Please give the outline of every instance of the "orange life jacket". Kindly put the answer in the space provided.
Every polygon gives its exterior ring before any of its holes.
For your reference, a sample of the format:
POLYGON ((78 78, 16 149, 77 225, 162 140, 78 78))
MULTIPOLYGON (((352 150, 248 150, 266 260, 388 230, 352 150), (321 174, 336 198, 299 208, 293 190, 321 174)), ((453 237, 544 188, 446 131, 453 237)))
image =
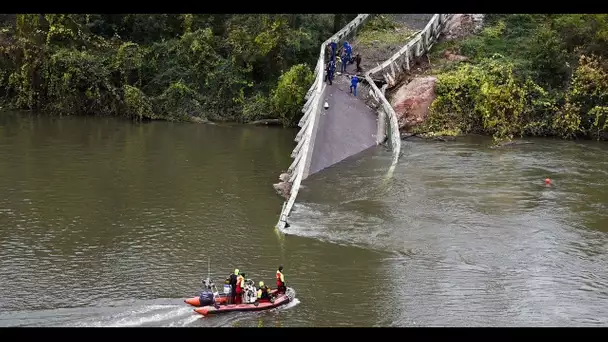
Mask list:
POLYGON ((285 279, 281 271, 277 270, 276 275, 276 281, 277 287, 285 286, 285 282, 283 282, 281 278, 283 276, 283 280, 285 279))
POLYGON ((236 292, 238 293, 241 293, 243 287, 244 277, 243 277, 239 275, 237 278, 236 288, 236 292))

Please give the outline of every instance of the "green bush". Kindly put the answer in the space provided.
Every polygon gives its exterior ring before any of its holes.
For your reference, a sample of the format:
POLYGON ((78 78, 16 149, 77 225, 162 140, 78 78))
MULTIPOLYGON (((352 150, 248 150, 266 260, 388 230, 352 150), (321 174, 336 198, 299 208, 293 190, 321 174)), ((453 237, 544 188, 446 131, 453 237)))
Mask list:
POLYGON ((206 116, 201 100, 202 101, 200 94, 183 82, 179 81, 169 85, 169 86, 157 99, 159 110, 164 116, 170 120, 187 120, 188 117, 196 117, 205 118, 206 116))
POLYGON ((296 67, 292 76, 286 75, 271 97, 271 92, 283 70, 290 70, 294 65, 316 63, 319 46, 332 32, 333 15, 285 14, 210 15, 206 14, 132 14, 126 15, 78 14, 21 14, 13 17, 4 15, 0 32, 0 96, 2 101, 21 109, 38 110, 61 115, 120 115, 136 119, 190 120, 194 117, 202 119, 246 121, 266 117, 282 118, 286 125, 296 121, 301 112, 291 107, 300 101, 284 90, 308 86, 305 71, 296 67))
POLYGON ((565 137, 574 137, 581 134, 588 134, 599 138, 603 133, 608 132, 608 73, 605 62, 602 58, 595 56, 588 57, 583 55, 580 58, 579 65, 575 71, 570 88, 566 94, 566 103, 557 116, 554 123, 554 127, 559 130, 560 134, 565 137))
POLYGON ((478 35, 438 45, 469 57, 471 65, 459 65, 449 64, 439 72, 436 99, 432 105, 426 128, 435 131, 445 130, 491 134, 497 140, 504 140, 523 135, 557 135, 565 138, 588 137, 605 138, 608 134, 608 66, 604 59, 608 53, 605 47, 608 42, 608 15, 559 15, 521 14, 499 15, 486 16, 486 26, 478 35))
POLYGON ((124 85, 123 88, 124 99, 124 103, 126 107, 126 112, 129 116, 141 120, 144 118, 155 119, 158 117, 154 113, 152 105, 150 101, 141 90, 135 87, 127 85, 124 85))
POLYGON ((302 115, 301 112, 305 96, 314 79, 314 75, 309 66, 305 64, 299 64, 293 66, 286 72, 280 76, 277 86, 271 93, 270 101, 273 114, 286 126, 294 126, 302 115))
POLYGON ((428 129, 432 131, 452 130, 467 133, 485 133, 493 135, 496 141, 512 139, 516 135, 521 135, 527 129, 526 124, 535 121, 536 113, 542 112, 545 104, 542 100, 548 94, 530 79, 518 79, 513 71, 513 64, 506 61, 499 54, 493 58, 482 60, 478 65, 463 65, 457 70, 439 75, 436 89, 437 97, 431 106, 429 119, 427 125, 428 129))
POLYGON ((244 103, 243 108, 243 115, 247 121, 252 121, 259 120, 265 118, 271 118, 272 114, 268 97, 265 96, 261 93, 259 93, 254 96, 250 98, 244 103))

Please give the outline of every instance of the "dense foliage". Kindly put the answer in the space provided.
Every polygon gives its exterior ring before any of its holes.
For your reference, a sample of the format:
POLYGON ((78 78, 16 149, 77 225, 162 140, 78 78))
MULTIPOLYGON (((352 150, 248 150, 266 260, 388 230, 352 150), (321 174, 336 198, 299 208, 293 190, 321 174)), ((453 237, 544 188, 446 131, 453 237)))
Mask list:
POLYGON ((607 138, 608 134, 608 50, 608 15, 602 14, 585 15, 581 14, 558 15, 528 14, 486 15, 486 24, 481 33, 462 40, 444 44, 443 49, 448 48, 457 53, 470 57, 470 61, 451 66, 438 75, 437 98, 432 105, 427 128, 435 131, 448 130, 465 133, 491 133, 497 141, 525 135, 607 138))
POLYGON ((262 118, 279 118, 286 126, 298 121, 304 94, 310 86, 313 74, 309 65, 315 65, 321 43, 334 33, 334 26, 341 26, 351 19, 350 15, 267 14, 211 15, 175 15, 153 14, 106 15, 25 14, 0 16, 0 100, 6 105, 63 115, 119 115, 137 119, 206 120, 244 121, 262 118))

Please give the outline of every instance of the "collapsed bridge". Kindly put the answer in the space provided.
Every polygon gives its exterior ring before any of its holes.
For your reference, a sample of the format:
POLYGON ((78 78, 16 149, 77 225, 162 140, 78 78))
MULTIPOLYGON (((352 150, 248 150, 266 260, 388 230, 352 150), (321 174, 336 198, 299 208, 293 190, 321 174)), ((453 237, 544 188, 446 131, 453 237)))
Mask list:
MULTIPOLYGON (((388 140, 393 153, 393 159, 389 169, 389 175, 393 171, 400 154, 401 144, 396 113, 385 97, 386 87, 395 85, 400 74, 408 72, 413 61, 426 54, 437 40, 451 15, 445 14, 435 14, 420 31, 395 54, 383 63, 366 72, 358 91, 358 98, 349 94, 349 82, 344 83, 337 80, 330 86, 325 84, 326 47, 331 41, 341 46, 344 41, 352 40, 372 15, 368 14, 361 14, 321 45, 319 57, 315 69, 315 80, 306 95, 306 102, 302 110, 304 114, 299 123, 300 130, 295 139, 297 144, 291 155, 294 160, 286 172, 280 176, 282 183, 287 188, 288 199, 283 205, 277 226, 278 230, 283 230, 293 207, 302 182, 308 177, 349 157, 388 140), (373 79, 384 79, 383 84, 380 89, 373 79), (328 109, 323 108, 325 103, 329 104, 328 109)), ((417 20, 426 19, 424 14, 409 14, 408 20, 417 20)), ((346 74, 355 74, 355 65, 348 65, 346 74)))

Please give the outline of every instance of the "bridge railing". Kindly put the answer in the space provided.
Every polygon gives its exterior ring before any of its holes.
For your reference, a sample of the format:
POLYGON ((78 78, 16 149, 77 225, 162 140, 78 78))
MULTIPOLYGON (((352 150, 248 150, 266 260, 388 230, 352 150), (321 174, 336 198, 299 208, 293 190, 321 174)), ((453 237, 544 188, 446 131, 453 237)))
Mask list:
POLYGON ((401 141, 397 115, 385 96, 385 91, 387 87, 391 87, 395 85, 401 73, 410 71, 411 63, 417 58, 421 57, 427 53, 438 39, 447 22, 453 15, 451 14, 435 14, 429 21, 423 30, 407 43, 397 52, 383 63, 365 73, 365 78, 371 87, 370 94, 377 103, 382 113, 386 116, 390 141, 393 153, 393 159, 389 174, 392 174, 398 160, 401 148, 401 141), (377 87, 372 78, 375 74, 381 74, 386 83, 381 90, 377 87))
POLYGON ((357 31, 371 18, 371 14, 359 14, 359 15, 321 45, 319 57, 315 69, 315 80, 305 96, 306 101, 302 110, 304 114, 298 125, 301 128, 296 137, 295 141, 298 143, 291 155, 294 160, 288 169, 290 187, 288 200, 283 205, 277 226, 280 230, 284 228, 288 217, 292 209, 299 191, 302 180, 308 177, 309 173, 313 148, 320 114, 323 109, 323 102, 325 91, 324 74, 325 64, 326 48, 327 44, 333 41, 337 43, 339 47, 345 40, 350 39, 355 36, 357 31))
MULTIPOLYGON (((328 43, 334 41, 340 46, 345 40, 353 38, 357 32, 373 15, 367 14, 361 14, 322 44, 315 71, 315 80, 305 96, 306 102, 302 110, 304 115, 298 124, 301 128, 294 141, 299 142, 291 155, 294 160, 288 170, 290 187, 288 200, 283 204, 277 227, 283 229, 295 202, 302 180, 308 178, 313 148, 320 114, 323 109, 323 101, 325 92, 324 75, 326 48, 328 43)), ((388 86, 394 86, 399 73, 410 71, 410 62, 428 52, 439 37, 447 21, 453 15, 445 14, 435 14, 429 21, 425 28, 421 31, 395 54, 382 64, 366 73, 365 77, 371 88, 370 93, 378 104, 386 118, 393 154, 392 164, 389 170, 390 175, 393 171, 400 155, 401 145, 397 115, 385 96, 385 91, 388 86), (386 83, 380 90, 374 83, 371 75, 381 73, 386 83)))

